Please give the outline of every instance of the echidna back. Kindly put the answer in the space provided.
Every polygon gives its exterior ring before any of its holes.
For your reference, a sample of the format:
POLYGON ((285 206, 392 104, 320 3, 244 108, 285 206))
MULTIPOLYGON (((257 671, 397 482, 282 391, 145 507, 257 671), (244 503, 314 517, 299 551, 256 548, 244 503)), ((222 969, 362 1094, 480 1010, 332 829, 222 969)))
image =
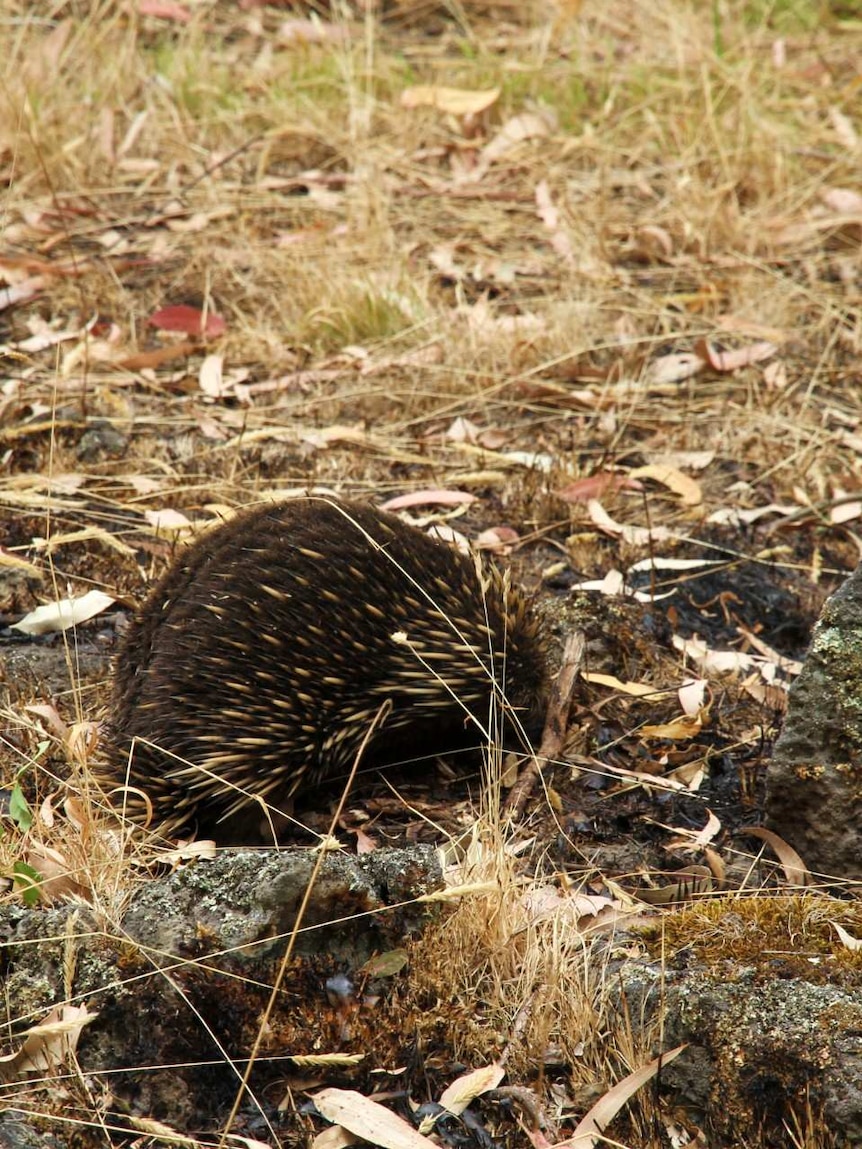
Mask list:
POLYGON ((546 671, 534 623, 520 594, 492 574, 485 593, 474 560, 393 517, 361 505, 311 496, 248 511, 207 533, 181 554, 144 603, 118 653, 109 736, 117 782, 128 782, 148 793, 159 819, 175 825, 192 820, 212 824, 213 816, 237 810, 254 795, 276 803, 348 770, 381 704, 391 703, 391 711, 363 761, 379 763, 398 757, 422 757, 455 743, 480 744, 497 700, 535 727, 546 671))

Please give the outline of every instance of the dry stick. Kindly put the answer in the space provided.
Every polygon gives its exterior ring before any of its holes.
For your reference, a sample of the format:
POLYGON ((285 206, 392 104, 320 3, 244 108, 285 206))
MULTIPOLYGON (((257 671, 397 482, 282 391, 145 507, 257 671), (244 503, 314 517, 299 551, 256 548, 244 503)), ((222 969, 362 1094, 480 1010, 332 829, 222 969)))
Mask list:
POLYGON ((550 698, 540 747, 511 790, 503 810, 514 817, 521 815, 541 770, 540 764, 559 757, 565 738, 574 689, 585 651, 585 633, 579 629, 572 632, 566 640, 560 669, 554 681, 550 698))
MULTIPOLYGON (((323 863, 325 851, 318 848, 318 853, 284 954, 265 1010, 232 1108, 218 1142, 218 1149, 224 1149, 231 1128, 236 1118, 255 1063, 289 964, 303 919, 311 899, 312 892, 323 863)), ((328 836, 333 837, 339 822, 360 763, 370 740, 391 711, 392 703, 387 699, 380 706, 367 731, 356 755, 328 831, 328 836)))

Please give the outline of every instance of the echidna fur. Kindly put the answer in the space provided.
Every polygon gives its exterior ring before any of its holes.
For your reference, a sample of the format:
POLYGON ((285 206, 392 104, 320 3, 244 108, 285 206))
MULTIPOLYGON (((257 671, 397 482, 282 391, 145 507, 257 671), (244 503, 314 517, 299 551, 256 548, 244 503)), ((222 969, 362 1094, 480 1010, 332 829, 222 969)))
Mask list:
POLYGON ((144 790, 160 823, 175 826, 233 815, 256 797, 277 803, 349 769, 383 701, 392 708, 363 758, 363 765, 422 758, 456 744, 482 744, 493 715, 505 712, 509 722, 536 730, 544 693, 545 659, 535 621, 522 594, 502 575, 395 517, 367 506, 313 495, 251 509, 210 530, 183 552, 153 589, 126 633, 116 660, 113 696, 107 731, 115 784, 144 790))

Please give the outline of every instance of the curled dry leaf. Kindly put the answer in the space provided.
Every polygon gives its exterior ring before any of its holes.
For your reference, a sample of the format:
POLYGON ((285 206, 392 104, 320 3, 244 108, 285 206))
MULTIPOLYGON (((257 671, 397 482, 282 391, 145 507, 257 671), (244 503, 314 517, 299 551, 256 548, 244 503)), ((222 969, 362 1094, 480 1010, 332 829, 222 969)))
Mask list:
POLYGON ((674 875, 677 880, 669 884, 659 887, 644 888, 637 891, 637 897, 644 902, 653 906, 678 904, 694 900, 712 892, 713 888, 713 879, 711 870, 707 866, 692 865, 685 871, 680 871, 674 875))
POLYGON ((679 700, 684 713, 688 715, 698 715, 704 704, 708 684, 706 679, 693 679, 685 681, 678 691, 679 700))
POLYGON ((760 826, 745 826, 740 828, 740 832, 762 840, 770 846, 780 860, 787 882, 792 886, 804 886, 812 884, 810 873, 799 854, 782 838, 776 833, 760 826))
POLYGON ((222 398, 224 394, 223 385, 223 375, 224 359, 222 355, 213 354, 205 357, 200 367, 199 374, 199 386, 203 394, 215 399, 222 398))
POLYGON ((612 536, 619 537, 624 541, 634 546, 646 546, 651 542, 663 542, 676 537, 679 534, 663 526, 648 528, 618 523, 611 517, 598 500, 590 499, 587 505, 588 512, 591 520, 599 529, 612 536))
POLYGON ((573 590, 594 590, 611 597, 623 595, 642 603, 652 603, 672 596, 677 592, 673 589, 665 594, 655 595, 647 592, 637 591, 625 582, 624 574, 614 569, 610 569, 602 580, 589 580, 574 585, 573 590))
POLYGON ((830 919, 830 923, 835 929, 844 947, 852 952, 857 952, 862 951, 862 939, 855 937, 834 920, 830 919))
POLYGON ((18 623, 12 624, 12 629, 31 635, 40 635, 56 631, 61 631, 85 622, 102 612, 117 600, 101 591, 92 590, 76 598, 68 598, 50 603, 36 608, 23 617, 18 623))
POLYGON ((668 772, 664 777, 683 784, 684 788, 693 793, 698 791, 706 775, 704 759, 698 759, 688 762, 668 772))
POLYGON ((97 748, 99 740, 99 723, 92 721, 81 721, 73 724, 68 730, 64 740, 66 752, 72 760, 82 764, 87 762, 97 748))
POLYGON ((445 432, 445 438, 452 442, 478 444, 481 428, 477 424, 459 415, 450 425, 445 432))
POLYGON ((5 287, 0 287, 0 311, 31 298, 40 292, 49 280, 46 276, 37 275, 5 287))
POLYGON ((657 358, 650 363, 644 374, 646 384, 663 384, 680 382, 691 377, 703 369, 706 364, 704 358, 696 354, 690 353, 673 353, 657 358))
POLYGON ((666 828, 678 837, 668 844, 668 848, 675 848, 679 846, 684 846, 688 848, 702 848, 708 845, 721 829, 721 821, 711 810, 707 809, 708 819, 702 830, 694 831, 685 827, 673 826, 666 828))
POLYGON ((50 730, 62 740, 68 736, 68 727, 53 704, 34 703, 24 707, 25 712, 33 714, 44 720, 46 728, 50 730))
POLYGON ((512 547, 518 543, 520 535, 513 528, 505 526, 498 526, 481 531, 474 543, 478 549, 492 552, 496 554, 505 554, 510 553, 512 547))
POLYGON ((539 114, 530 112, 520 114, 507 120, 500 129, 481 151, 479 157, 479 171, 485 171, 488 166, 504 156, 515 147, 526 140, 548 136, 553 126, 549 119, 539 114))
POLYGON ((697 342, 696 347, 697 353, 704 358, 715 371, 726 373, 732 372, 742 367, 770 358, 777 353, 778 347, 774 343, 767 341, 760 341, 738 349, 729 351, 718 350, 710 341, 704 339, 697 342))
POLYGON ((64 1005, 55 1007, 42 1022, 25 1030, 23 1044, 13 1053, 0 1057, 0 1076, 18 1078, 22 1073, 31 1071, 42 1072, 50 1071, 76 1049, 82 1027, 97 1019, 98 1014, 89 1014, 85 1006, 64 1005))
POLYGON ((200 839, 193 842, 188 842, 180 840, 176 848, 165 851, 159 856, 175 870, 185 863, 203 860, 212 860, 216 857, 217 849, 215 841, 210 839, 200 839))
POLYGON ((157 534, 176 534, 193 530, 193 524, 183 513, 169 508, 164 508, 152 511, 148 510, 144 512, 144 517, 157 534))
POLYGON ((62 898, 75 897, 86 897, 86 888, 72 876, 72 870, 67 859, 58 851, 40 842, 30 841, 26 851, 25 861, 39 874, 38 891, 40 901, 50 903, 62 898))
POLYGON ((660 1056, 626 1077, 605 1094, 580 1121, 571 1138, 557 1144, 553 1149, 596 1149, 606 1142, 604 1132, 609 1124, 628 1101, 666 1065, 675 1059, 688 1046, 684 1044, 660 1056))

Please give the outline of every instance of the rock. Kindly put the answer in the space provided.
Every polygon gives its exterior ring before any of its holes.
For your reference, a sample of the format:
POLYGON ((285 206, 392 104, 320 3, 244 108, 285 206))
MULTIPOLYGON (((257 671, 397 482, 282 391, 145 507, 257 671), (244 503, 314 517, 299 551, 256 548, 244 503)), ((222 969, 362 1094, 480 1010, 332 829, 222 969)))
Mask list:
MULTIPOLYGON (((121 922, 106 923, 98 909, 82 906, 29 909, 19 904, 0 907, 0 948, 7 1013, 15 1019, 0 1047, 0 1082, 13 1083, 41 1117, 38 1126, 24 1108, 0 1132, 0 1145, 28 1149, 79 1149, 105 1143, 97 1122, 90 1140, 51 1118, 68 1104, 68 1095, 50 1076, 44 1093, 22 1063, 24 1033, 67 1003, 90 1015, 77 1037, 76 1070, 112 1112, 115 1128, 137 1117, 160 1120, 181 1128, 217 1127, 231 1107, 238 1085, 236 1066, 254 1045, 318 854, 309 850, 227 852, 148 883, 136 892, 121 922), (35 1130, 45 1126, 57 1141, 39 1140, 35 1130)), ((399 997, 394 979, 404 960, 358 970, 373 954, 396 950, 423 928, 434 909, 418 899, 442 886, 439 860, 433 847, 381 849, 359 857, 335 851, 324 856, 282 986, 269 1019, 254 1089, 278 1082, 289 1068, 283 1055, 364 1046, 375 1026, 385 1025, 390 992, 397 1012, 399 997)), ((259 1119, 251 1110, 243 1120, 259 1119)))
POLYGON ((704 970, 676 971, 631 963, 620 977, 626 1007, 645 1020, 661 1016, 664 1050, 686 1042, 684 1053, 661 1071, 661 1086, 671 1089, 694 1122, 709 1131, 709 1145, 741 1145, 757 1129, 760 1144, 787 1145, 787 1123, 794 1114, 803 1119, 808 1107, 841 1147, 862 1144, 862 1002, 857 989, 810 983, 798 978, 765 980, 756 969, 737 969, 733 976, 704 970))
POLYGON ((827 602, 816 626, 804 668, 791 689, 787 717, 769 769, 766 808, 766 824, 796 849, 812 872, 832 879, 858 881, 862 876, 862 664, 862 564, 827 602))

